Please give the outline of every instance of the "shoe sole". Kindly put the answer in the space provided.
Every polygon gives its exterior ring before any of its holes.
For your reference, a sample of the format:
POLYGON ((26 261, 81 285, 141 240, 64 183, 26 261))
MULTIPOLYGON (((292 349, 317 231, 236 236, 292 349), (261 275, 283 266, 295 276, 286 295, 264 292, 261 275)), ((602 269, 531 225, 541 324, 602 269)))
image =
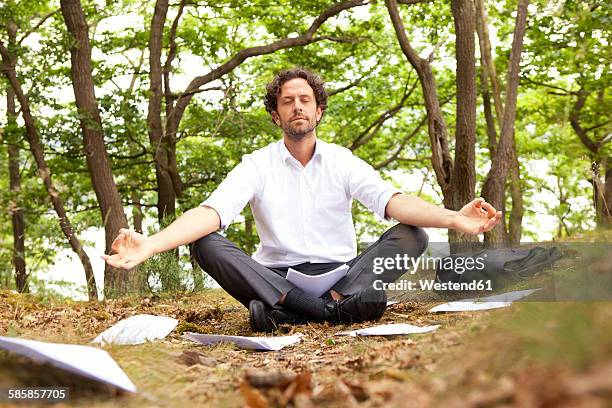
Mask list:
POLYGON ((263 302, 256 300, 252 300, 249 305, 249 323, 252 330, 256 332, 269 332, 274 330, 272 329, 266 320, 265 306, 263 302))

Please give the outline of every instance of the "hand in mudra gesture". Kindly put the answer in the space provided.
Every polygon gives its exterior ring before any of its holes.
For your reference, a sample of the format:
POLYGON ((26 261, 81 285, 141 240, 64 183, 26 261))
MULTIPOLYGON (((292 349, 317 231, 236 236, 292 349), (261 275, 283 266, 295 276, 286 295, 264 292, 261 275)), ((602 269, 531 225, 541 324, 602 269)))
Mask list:
POLYGON ((478 234, 489 231, 495 227, 501 220, 502 212, 495 209, 492 205, 488 203, 482 198, 477 198, 467 204, 457 212, 457 216, 455 220, 455 229, 462 232, 470 234, 478 234))
POLYGON ((143 262, 155 253, 150 242, 150 239, 139 233, 128 229, 122 228, 117 236, 111 245, 112 255, 102 255, 102 258, 110 265, 117 268, 131 269, 143 262))

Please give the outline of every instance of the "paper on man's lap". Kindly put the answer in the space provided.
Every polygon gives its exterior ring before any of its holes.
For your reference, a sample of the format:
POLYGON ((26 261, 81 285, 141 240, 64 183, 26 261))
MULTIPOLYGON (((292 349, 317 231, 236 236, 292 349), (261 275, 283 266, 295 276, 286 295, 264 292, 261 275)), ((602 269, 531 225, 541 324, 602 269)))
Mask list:
POLYGON ((347 275, 349 269, 348 265, 344 264, 323 274, 313 276, 304 274, 291 268, 288 269, 286 279, 306 293, 316 297, 320 297, 328 291, 342 278, 347 275))

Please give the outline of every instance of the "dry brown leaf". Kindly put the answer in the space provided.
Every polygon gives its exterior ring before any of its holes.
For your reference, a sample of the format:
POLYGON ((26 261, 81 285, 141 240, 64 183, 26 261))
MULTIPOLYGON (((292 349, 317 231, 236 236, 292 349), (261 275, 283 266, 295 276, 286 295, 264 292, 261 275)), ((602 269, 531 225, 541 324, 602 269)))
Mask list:
POLYGON ((240 391, 245 400, 246 406, 250 408, 267 408, 269 405, 267 398, 257 389, 253 387, 246 382, 242 382, 240 386, 240 391))

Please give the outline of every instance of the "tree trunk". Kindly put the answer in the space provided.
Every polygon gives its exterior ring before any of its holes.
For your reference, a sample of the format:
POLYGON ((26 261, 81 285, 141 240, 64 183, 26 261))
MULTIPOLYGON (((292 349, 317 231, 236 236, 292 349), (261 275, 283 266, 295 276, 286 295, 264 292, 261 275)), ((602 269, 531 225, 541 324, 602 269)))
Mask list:
POLYGON ((604 217, 605 226, 608 228, 612 227, 612 158, 607 158, 607 167, 605 175, 605 185, 603 189, 604 193, 605 203, 605 219, 604 217))
MULTIPOLYGON (((111 250, 111 245, 119 230, 128 226, 127 220, 117 188, 114 181, 105 146, 102 124, 94 89, 91 62, 91 51, 87 25, 81 5, 80 0, 61 0, 60 3, 67 29, 74 38, 74 42, 70 49, 71 55, 71 75, 77 108, 79 112, 80 124, 83 135, 85 155, 87 164, 100 208, 105 231, 106 250, 109 254, 111 250)), ((105 295, 109 297, 125 294, 131 289, 132 273, 126 270, 113 268, 105 263, 105 295)))
MULTIPOLYGON (((503 196, 506 178, 512 157, 512 150, 517 101, 517 94, 519 81, 520 61, 523 45, 523 39, 526 27, 527 10, 528 0, 519 0, 516 22, 508 70, 505 105, 500 138, 497 149, 492 161, 491 168, 483 187, 483 197, 496 208, 501 208, 503 204, 503 196)), ((485 234, 485 245, 495 245, 503 242, 503 235, 498 227, 485 234)))
MULTIPOLYGON (((475 58, 475 13, 472 0, 452 0, 451 5, 455 29, 456 47, 456 117, 455 140, 455 156, 452 179, 453 201, 453 209, 458 210, 467 203, 473 200, 475 192, 475 178, 476 108, 476 81, 475 58)), ((449 234, 450 242, 478 242, 478 238, 474 235, 464 234, 451 230, 449 234)))
POLYGON ((510 171, 511 180, 510 181, 512 207, 510 215, 507 238, 511 245, 516 245, 520 243, 522 234, 522 220, 524 212, 523 197, 522 189, 520 181, 520 169, 515 145, 513 144, 511 151, 513 156, 510 171))
POLYGON ((388 11, 402 51, 411 65, 417 72, 423 92, 428 119, 428 131, 432 152, 432 166, 436 175, 437 181, 441 188, 443 195, 443 203, 446 208, 453 209, 455 204, 453 198, 453 190, 451 180, 453 172, 453 165, 448 146, 448 135, 447 126, 441 110, 435 81, 429 60, 421 58, 413 48, 407 38, 396 0, 384 0, 388 11))
MULTIPOLYGON (((479 41, 481 57, 481 81, 484 111, 487 129, 488 142, 491 160, 495 157, 497 146, 497 133, 496 126, 502 127, 501 122, 503 115, 503 107, 495 65, 492 57, 488 26, 488 14, 483 0, 475 0, 476 10, 476 24, 479 41), (493 98, 497 122, 491 108, 489 89, 489 80, 493 91, 493 98)), ((515 244, 520 242, 522 231, 522 221, 524 210, 522 192, 520 184, 520 169, 517 156, 515 140, 513 135, 511 148, 512 160, 510 167, 511 181, 510 185, 512 205, 510 216, 509 225, 506 224, 506 199, 502 209, 504 216, 502 224, 503 229, 500 233, 503 240, 515 244)))
POLYGON ((132 213, 133 223, 134 230, 139 233, 143 233, 143 217, 142 206, 140 200, 141 198, 139 194, 135 189, 131 193, 131 199, 133 207, 132 213))
POLYGON ((491 46, 488 28, 488 15, 484 0, 475 0, 476 19, 481 55, 482 60, 483 58, 483 65, 486 69, 487 75, 491 82, 496 116, 501 123, 503 116, 503 106, 501 96, 501 91, 495 65, 492 58, 491 46))
MULTIPOLYGON (((9 205, 9 212, 11 217, 13 236, 13 250, 12 259, 14 270, 15 281, 18 292, 25 293, 29 292, 28 278, 26 269, 25 250, 25 227, 23 210, 21 207, 21 200, 20 196, 21 190, 20 163, 20 149, 19 145, 20 139, 17 134, 17 115, 15 103, 15 93, 10 85, 7 89, 7 127, 5 133, 8 146, 8 156, 9 178, 11 197, 9 205)), ((17 26, 12 22, 8 27, 9 47, 15 46, 17 26)))
POLYGON ((38 172, 49 195, 55 210, 59 218, 60 226, 62 231, 69 242, 72 249, 78 256, 84 268, 87 284, 89 300, 97 300, 97 291, 93 271, 90 260, 83 248, 75 233, 67 216, 63 202, 59 194, 52 181, 51 173, 44 157, 44 153, 43 149, 34 120, 31 113, 28 100, 23 91, 16 75, 15 65, 15 61, 11 56, 8 50, 0 40, 0 53, 3 63, 3 72, 9 81, 21 106, 21 110, 26 129, 26 135, 33 155, 38 168, 38 172))
POLYGON ((158 219, 161 225, 165 225, 164 218, 175 215, 175 207, 176 193, 170 172, 169 147, 168 140, 164 136, 164 130, 162 126, 162 73, 161 54, 163 42, 163 30, 169 3, 169 0, 158 0, 156 3, 150 29, 149 47, 149 76, 150 84, 147 120, 149 139, 154 151, 158 197, 157 205, 158 211, 158 219))
POLYGON ((593 165, 593 173, 591 182, 593 186, 593 203, 595 210, 595 219, 598 226, 603 227, 612 227, 612 185, 611 181, 612 169, 612 159, 608 157, 601 157, 600 150, 602 145, 602 141, 597 141, 590 138, 585 128, 583 128, 580 122, 580 116, 589 95, 590 94, 582 88, 576 92, 577 98, 569 115, 570 124, 582 143, 590 152, 593 165))
POLYGON ((610 228, 612 225, 612 160, 606 157, 599 161, 593 175, 594 201, 596 216, 596 222, 599 227, 610 228), (605 171, 603 175, 601 174, 605 171))

